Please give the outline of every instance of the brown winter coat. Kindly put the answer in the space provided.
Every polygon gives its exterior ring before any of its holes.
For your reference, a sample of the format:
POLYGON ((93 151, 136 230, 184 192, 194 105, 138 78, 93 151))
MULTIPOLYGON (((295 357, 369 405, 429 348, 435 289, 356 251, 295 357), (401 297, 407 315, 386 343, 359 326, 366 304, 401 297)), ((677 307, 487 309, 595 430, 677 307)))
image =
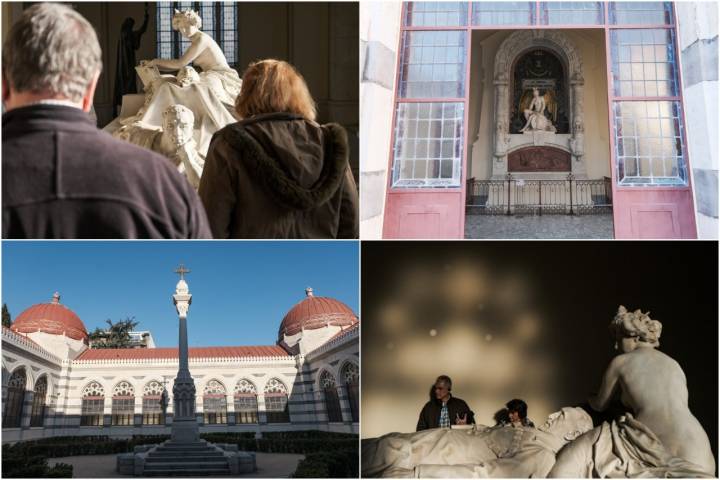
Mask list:
POLYGON ((198 191, 207 212, 213 236, 220 238, 358 238, 358 194, 348 163, 347 134, 338 124, 319 125, 292 114, 276 113, 258 116, 226 126, 213 136, 198 191))

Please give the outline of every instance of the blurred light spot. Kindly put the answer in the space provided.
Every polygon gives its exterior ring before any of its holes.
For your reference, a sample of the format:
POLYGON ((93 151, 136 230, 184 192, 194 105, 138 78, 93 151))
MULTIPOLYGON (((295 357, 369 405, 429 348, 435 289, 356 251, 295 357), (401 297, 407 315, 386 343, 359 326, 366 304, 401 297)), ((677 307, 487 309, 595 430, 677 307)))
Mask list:
POLYGON ((405 269, 402 273, 402 277, 401 294, 407 297, 411 300, 418 298, 423 298, 431 294, 435 287, 437 280, 437 275, 420 266, 417 266, 405 269))
POLYGON ((436 329, 432 329, 429 331, 429 335, 432 337, 435 337, 437 335, 437 331, 436 329))
POLYGON ((486 284, 483 273, 477 266, 465 265, 461 265, 446 274, 442 282, 444 294, 451 304, 460 308, 466 308, 473 309, 486 296, 486 284))
POLYGON ((485 340, 488 342, 492 341, 493 340, 493 336, 490 334, 486 334, 485 336, 485 340))
POLYGON ((390 332, 396 332, 403 329, 406 325, 407 316, 407 311, 402 304, 394 303, 385 306, 383 309, 381 314, 383 322, 383 326, 390 332))
POLYGON ((477 306, 477 310, 480 311, 484 310, 485 309, 485 305, 483 303, 479 303, 477 306))
POLYGON ((386 348, 389 350, 393 350, 395 348, 395 344, 393 342, 389 342, 386 344, 386 348))
POLYGON ((514 329, 516 335, 519 340, 523 342, 530 342, 536 338, 539 333, 540 327, 540 323, 538 319, 534 314, 527 313, 519 318, 514 329))

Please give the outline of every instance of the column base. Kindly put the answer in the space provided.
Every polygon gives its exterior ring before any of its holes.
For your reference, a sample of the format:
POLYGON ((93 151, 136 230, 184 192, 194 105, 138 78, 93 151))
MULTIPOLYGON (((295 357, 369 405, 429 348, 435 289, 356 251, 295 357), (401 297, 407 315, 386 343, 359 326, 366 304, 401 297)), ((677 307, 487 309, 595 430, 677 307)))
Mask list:
POLYGON ((171 441, 179 443, 190 443, 199 441, 199 426, 195 418, 191 419, 174 419, 171 425, 171 441))

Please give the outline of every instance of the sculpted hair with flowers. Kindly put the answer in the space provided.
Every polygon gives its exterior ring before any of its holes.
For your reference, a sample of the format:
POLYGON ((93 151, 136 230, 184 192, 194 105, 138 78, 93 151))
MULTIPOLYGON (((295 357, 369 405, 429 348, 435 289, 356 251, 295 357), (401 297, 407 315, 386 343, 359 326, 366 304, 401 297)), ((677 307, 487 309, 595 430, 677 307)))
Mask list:
POLYGON ((309 120, 314 121, 316 117, 316 108, 315 103, 301 74, 291 65, 283 60, 267 59, 250 64, 243 75, 241 92, 236 101, 236 111, 243 119, 260 114, 284 112, 300 115, 309 120))

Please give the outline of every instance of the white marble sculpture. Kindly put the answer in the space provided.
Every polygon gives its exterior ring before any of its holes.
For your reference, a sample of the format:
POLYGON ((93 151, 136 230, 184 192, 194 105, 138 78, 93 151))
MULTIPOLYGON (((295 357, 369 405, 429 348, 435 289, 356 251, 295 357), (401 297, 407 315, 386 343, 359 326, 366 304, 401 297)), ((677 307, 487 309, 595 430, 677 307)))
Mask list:
POLYGON ((616 348, 621 350, 608 367, 597 395, 590 398, 591 407, 599 411, 606 409, 614 391, 619 388, 623 404, 636 414, 628 413, 610 423, 605 423, 581 436, 561 451, 554 467, 550 473, 550 477, 609 477, 613 478, 644 477, 714 477, 715 462, 707 435, 688 407, 688 394, 685 375, 678 363, 667 355, 657 350, 662 324, 639 310, 630 312, 621 306, 610 327, 616 338, 616 348))
POLYGON ((523 133, 530 133, 534 131, 545 131, 555 133, 556 129, 552 124, 552 122, 545 116, 546 104, 544 97, 540 96, 538 88, 532 88, 533 97, 528 109, 524 110, 523 114, 526 120, 526 123, 520 131, 523 133))
MULTIPOLYGON (((571 173, 577 178, 586 178, 587 170, 584 154, 583 136, 584 114, 584 88, 583 65, 581 53, 564 32, 551 30, 519 30, 511 34, 501 43, 496 54, 493 69, 495 134, 493 140, 493 157, 491 179, 505 179, 508 172, 508 155, 520 149, 532 146, 549 146, 563 150, 571 154, 571 173), (522 133, 510 134, 511 104, 510 97, 513 89, 514 67, 516 61, 530 49, 537 48, 548 50, 560 59, 567 70, 569 119, 573 129, 570 133, 558 133, 550 120, 541 114, 543 97, 539 95, 533 99, 533 105, 524 111, 526 124, 522 133)), ((565 179, 568 172, 541 172, 542 178, 549 179, 565 179)), ((516 178, 538 178, 538 172, 512 172, 516 178)))
POLYGON ((471 430, 444 429, 440 428, 411 433, 392 433, 376 439, 364 440, 362 448, 362 473, 363 477, 480 478, 499 477, 512 478, 545 477, 555 463, 556 453, 568 442, 578 437, 592 428, 592 419, 582 408, 563 408, 561 411, 551 414, 543 425, 537 428, 515 424, 487 427, 480 425, 471 430))
POLYGON ((194 115, 190 109, 181 105, 170 105, 163 113, 163 124, 162 128, 149 127, 139 121, 123 126, 112 135, 116 137, 163 154, 170 159, 180 172, 184 174, 192 186, 197 190, 205 161, 205 156, 197 150, 193 135, 194 115))
MULTIPOLYGON (((143 106, 134 114, 114 120, 105 130, 113 134, 119 127, 139 124, 145 129, 158 129, 162 126, 164 112, 172 105, 184 105, 194 114, 193 136, 197 152, 204 157, 207 153, 212 135, 226 125, 238 120, 234 107, 235 101, 240 92, 242 82, 237 72, 229 66, 223 52, 213 38, 201 31, 201 20, 198 14, 192 10, 180 11, 176 10, 171 25, 192 43, 179 59, 155 59, 141 62, 140 66, 168 71, 178 71, 177 75, 160 75, 145 86, 145 97, 143 106), (202 69, 199 74, 194 68, 202 69)), ((126 131, 123 135, 127 137, 134 133, 126 131)), ((130 138, 133 143, 141 144, 142 140, 134 141, 130 138)))

